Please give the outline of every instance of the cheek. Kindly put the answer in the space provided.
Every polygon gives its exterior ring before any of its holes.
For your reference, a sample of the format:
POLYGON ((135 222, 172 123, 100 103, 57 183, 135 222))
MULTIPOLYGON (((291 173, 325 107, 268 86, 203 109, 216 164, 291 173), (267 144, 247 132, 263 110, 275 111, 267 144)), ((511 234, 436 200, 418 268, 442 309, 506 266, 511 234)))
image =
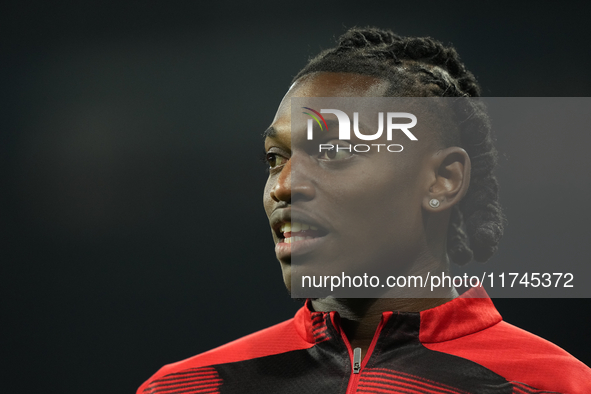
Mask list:
POLYGON ((271 190, 273 189, 274 185, 274 184, 269 176, 265 185, 263 193, 263 203, 265 211, 268 217, 269 217, 272 212, 273 204, 274 202, 270 195, 271 190))
POLYGON ((422 200, 420 197, 420 189, 416 177, 404 172, 398 176, 393 178, 388 183, 385 179, 384 184, 380 190, 375 192, 380 195, 378 206, 379 205, 384 208, 386 215, 393 220, 393 224, 390 228, 394 227, 401 232, 408 231, 415 226, 420 215, 422 200))
POLYGON ((415 252, 415 248, 420 242, 423 230, 422 215, 422 190, 418 174, 411 171, 404 171, 397 176, 395 181, 384 186, 380 191, 381 196, 376 202, 373 214, 375 225, 374 234, 377 234, 376 238, 380 238, 378 242, 390 245, 391 250, 395 250, 401 258, 407 258, 415 252))
POLYGON ((378 233, 398 233, 402 235, 410 230, 414 226, 417 213, 417 207, 420 207, 421 201, 416 201, 414 194, 409 185, 398 184, 400 185, 389 185, 380 187, 376 185, 372 193, 367 193, 364 198, 364 201, 360 209, 367 212, 367 216, 371 217, 378 233))
POLYGON ((364 251, 368 258, 367 264, 371 265, 375 262, 392 261, 396 267, 402 269, 405 265, 404 261, 410 261, 416 253, 416 247, 420 242, 422 230, 421 217, 421 201, 417 201, 412 185, 404 184, 375 185, 373 192, 366 193, 364 197, 360 197, 357 214, 351 227, 358 229, 354 239, 347 240, 352 244, 357 242, 356 249, 364 251))
POLYGON ((421 206, 422 202, 418 178, 418 174, 414 173, 407 168, 394 169, 385 167, 380 167, 371 174, 367 173, 363 176, 357 177, 349 183, 342 183, 342 187, 339 191, 342 207, 347 206, 344 211, 351 215, 356 222, 353 227, 363 229, 368 237, 383 241, 383 237, 390 238, 406 239, 414 237, 421 226, 421 206))

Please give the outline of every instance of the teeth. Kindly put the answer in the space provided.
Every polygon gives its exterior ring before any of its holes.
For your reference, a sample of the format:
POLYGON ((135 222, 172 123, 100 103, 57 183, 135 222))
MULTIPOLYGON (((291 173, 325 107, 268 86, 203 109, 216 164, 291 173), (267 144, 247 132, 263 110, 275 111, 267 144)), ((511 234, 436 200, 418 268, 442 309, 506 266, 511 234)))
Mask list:
POLYGON ((298 232, 311 229, 312 230, 318 230, 317 226, 312 226, 304 223, 298 222, 293 222, 291 223, 285 223, 281 226, 280 230, 282 233, 289 232, 295 233, 298 232))
POLYGON ((291 223, 285 223, 281 225, 280 231, 283 233, 287 232, 291 232, 291 223))

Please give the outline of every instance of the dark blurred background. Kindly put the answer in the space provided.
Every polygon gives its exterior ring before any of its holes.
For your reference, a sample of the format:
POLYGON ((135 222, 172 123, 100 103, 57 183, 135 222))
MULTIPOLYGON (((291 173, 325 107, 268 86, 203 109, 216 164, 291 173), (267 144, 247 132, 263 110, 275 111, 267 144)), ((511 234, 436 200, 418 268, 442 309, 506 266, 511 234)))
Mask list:
MULTIPOLYGON (((261 132, 269 125, 289 82, 310 56, 331 45, 347 27, 369 25, 391 28, 402 35, 429 35, 456 46, 469 69, 480 79, 485 96, 588 96, 591 88, 591 30, 588 23, 589 7, 583 2, 540 3, 512 1, 478 2, 356 2, 350 1, 294 2, 162 2, 134 1, 36 2, 2 2, 0 17, 0 128, 0 218, 2 391, 25 393, 130 393, 162 365, 183 359, 291 317, 299 305, 291 300, 284 289, 262 203, 265 168, 258 158, 262 152, 261 132)), ((525 129, 522 135, 499 134, 499 148, 504 154, 499 170, 503 203, 510 221, 499 254, 490 262, 519 265, 519 261, 541 259, 580 259, 581 264, 590 264, 589 251, 591 210, 588 149, 589 135, 556 130, 569 138, 545 138, 525 129)), ((587 364, 591 363, 590 299, 499 299, 495 301, 505 320, 557 343, 587 364)), ((575 282, 585 287, 588 277, 575 282)))

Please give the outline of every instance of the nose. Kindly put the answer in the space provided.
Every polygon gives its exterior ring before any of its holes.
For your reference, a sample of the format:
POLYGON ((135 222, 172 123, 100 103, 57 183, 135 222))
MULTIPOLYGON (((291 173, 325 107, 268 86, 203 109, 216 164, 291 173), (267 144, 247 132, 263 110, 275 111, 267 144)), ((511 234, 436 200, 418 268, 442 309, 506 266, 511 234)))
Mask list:
POLYGON ((315 188, 313 183, 306 174, 307 172, 303 167, 303 162, 293 155, 287 162, 278 177, 275 185, 271 190, 270 194, 272 199, 277 202, 283 201, 289 203, 297 201, 305 201, 313 199, 315 195, 315 188))

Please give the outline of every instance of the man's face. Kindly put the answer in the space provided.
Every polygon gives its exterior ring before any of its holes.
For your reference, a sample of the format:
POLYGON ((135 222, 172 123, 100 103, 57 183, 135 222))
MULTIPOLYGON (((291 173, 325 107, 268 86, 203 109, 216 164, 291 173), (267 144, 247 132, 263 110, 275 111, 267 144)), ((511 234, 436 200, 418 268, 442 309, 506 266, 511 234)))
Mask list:
MULTIPOLYGON (((371 267, 391 267, 392 275, 408 270, 408 263, 416 260, 425 245, 421 204, 429 183, 426 159, 434 147, 428 142, 427 133, 419 129, 416 135, 420 141, 410 141, 401 133, 398 141, 371 141, 377 143, 403 143, 404 151, 399 153, 377 152, 360 154, 347 152, 318 152, 318 143, 312 144, 308 141, 305 126, 292 130, 292 116, 307 116, 299 113, 291 114, 290 97, 382 97, 389 87, 389 82, 374 77, 345 73, 318 73, 303 77, 292 86, 280 105, 271 127, 273 131, 265 138, 265 149, 270 166, 270 171, 263 197, 264 206, 269 219, 275 244, 276 255, 281 265, 286 286, 291 290, 292 265, 295 261, 303 267, 311 267, 309 274, 322 273, 321 268, 326 268, 333 272, 352 274, 370 272, 371 267)), ((331 132, 324 135, 322 143, 345 145, 363 143, 353 135, 350 141, 338 141, 338 128, 328 126, 331 132)))

